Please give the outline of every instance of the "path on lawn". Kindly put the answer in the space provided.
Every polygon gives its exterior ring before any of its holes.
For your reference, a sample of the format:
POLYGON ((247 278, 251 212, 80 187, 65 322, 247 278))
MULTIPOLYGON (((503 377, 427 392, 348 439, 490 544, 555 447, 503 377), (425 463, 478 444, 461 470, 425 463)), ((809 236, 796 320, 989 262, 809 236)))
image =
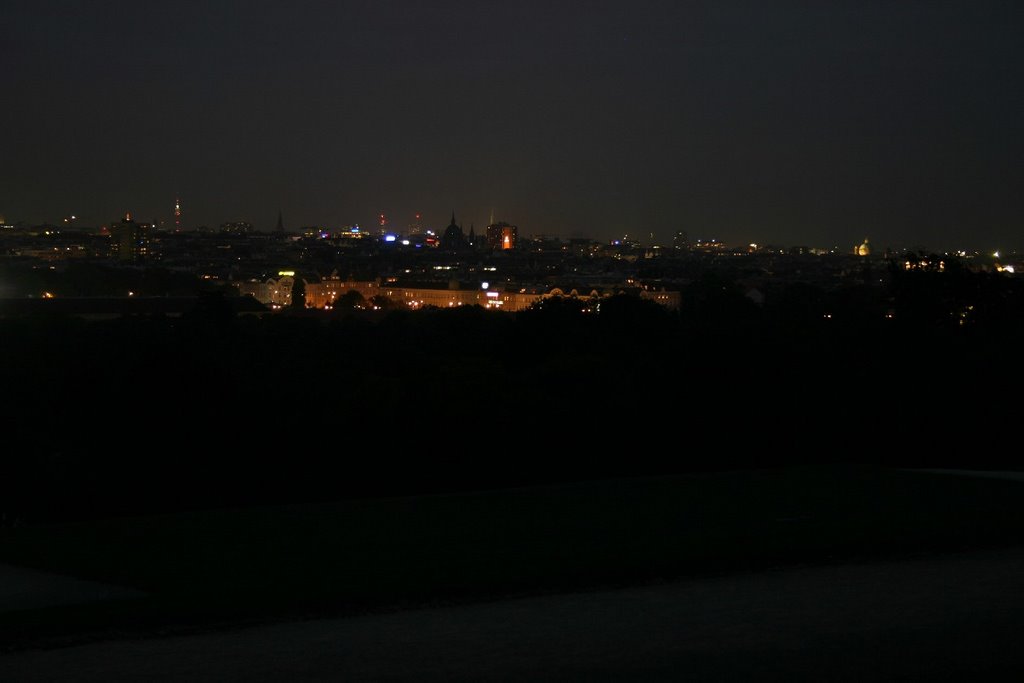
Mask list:
POLYGON ((141 597, 144 593, 135 589, 96 582, 0 563, 0 612, 49 607, 63 605, 141 597))
POLYGON ((462 681, 507 680, 537 681, 872 680, 1018 680, 1024 665, 1024 547, 834 566, 800 567, 599 592, 535 597, 482 604, 280 624, 186 636, 95 643, 47 651, 27 651, 0 656, 0 681, 121 681, 462 681))

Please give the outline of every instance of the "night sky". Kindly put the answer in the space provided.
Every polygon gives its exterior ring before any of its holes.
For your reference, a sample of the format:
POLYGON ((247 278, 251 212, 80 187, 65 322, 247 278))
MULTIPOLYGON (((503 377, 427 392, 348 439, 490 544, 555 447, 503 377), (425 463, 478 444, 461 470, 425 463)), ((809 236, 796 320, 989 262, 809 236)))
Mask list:
POLYGON ((0 213, 9 221, 54 222, 73 212, 95 226, 130 210, 144 220, 168 220, 178 192, 190 226, 245 219, 268 231, 283 210, 286 226, 368 224, 382 211, 401 229, 420 210, 427 226, 444 227, 453 208, 464 226, 484 227, 491 211, 528 234, 609 238, 624 234, 666 242, 676 230, 727 241, 850 247, 867 236, 877 245, 922 245, 934 248, 1023 248, 1024 194, 1024 3, 975 0, 785 2, 730 0, 710 2, 332 2, 60 2, 3 0, 0 10, 0 213))

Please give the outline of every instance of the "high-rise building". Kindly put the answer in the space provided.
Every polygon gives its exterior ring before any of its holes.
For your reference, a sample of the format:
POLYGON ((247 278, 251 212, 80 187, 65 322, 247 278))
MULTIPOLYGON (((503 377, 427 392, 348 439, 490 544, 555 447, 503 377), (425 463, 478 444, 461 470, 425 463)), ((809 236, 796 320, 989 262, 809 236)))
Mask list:
POLYGON ((284 230, 283 216, 282 212, 279 208, 279 213, 275 230, 276 233, 284 233, 285 229, 284 230))
POLYGON ((504 250, 515 249, 518 243, 518 227, 501 221, 496 223, 492 219, 492 223, 486 227, 486 241, 489 248, 497 250, 504 250))
POLYGON ((149 242, 151 225, 138 223, 132 219, 131 213, 127 212, 122 220, 118 223, 113 223, 110 227, 112 254, 117 260, 124 262, 142 262, 149 256, 149 242))
POLYGON ((422 219, 421 215, 418 211, 414 216, 413 222, 409 225, 408 230, 408 234, 411 236, 417 236, 423 233, 422 223, 422 219))
POLYGON ((182 213, 180 200, 177 196, 175 199, 174 214, 174 226, 175 232, 180 232, 182 228, 182 213))

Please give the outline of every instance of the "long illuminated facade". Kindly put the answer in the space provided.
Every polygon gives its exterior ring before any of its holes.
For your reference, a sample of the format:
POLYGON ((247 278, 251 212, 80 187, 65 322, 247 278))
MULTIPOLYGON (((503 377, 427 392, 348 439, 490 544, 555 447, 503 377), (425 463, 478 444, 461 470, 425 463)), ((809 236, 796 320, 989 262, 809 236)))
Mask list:
MULTIPOLYGON (((393 305, 403 305, 414 310, 426 307, 447 308, 478 305, 487 309, 515 312, 525 310, 538 301, 550 297, 568 297, 595 303, 618 292, 614 291, 581 293, 576 290, 564 291, 558 288, 525 288, 503 290, 497 287, 463 288, 452 286, 445 288, 409 287, 392 286, 378 281, 349 281, 333 276, 317 282, 305 282, 305 304, 307 308, 331 310, 338 299, 350 292, 357 292, 363 299, 366 307, 373 307, 375 297, 382 297, 393 305)), ((236 283, 241 295, 250 295, 275 309, 288 306, 295 274, 282 272, 277 279, 236 283)), ((672 310, 678 310, 680 303, 680 292, 674 291, 641 289, 637 292, 640 298, 654 301, 672 310)))
POLYGON ((335 300, 349 291, 357 291, 367 302, 379 295, 396 304, 403 304, 412 309, 428 307, 447 308, 478 305, 485 308, 513 311, 524 310, 544 295, 540 292, 514 291, 501 291, 489 288, 467 289, 388 286, 377 281, 344 281, 326 278, 319 283, 310 283, 306 285, 307 306, 315 308, 326 308, 332 306, 335 300))

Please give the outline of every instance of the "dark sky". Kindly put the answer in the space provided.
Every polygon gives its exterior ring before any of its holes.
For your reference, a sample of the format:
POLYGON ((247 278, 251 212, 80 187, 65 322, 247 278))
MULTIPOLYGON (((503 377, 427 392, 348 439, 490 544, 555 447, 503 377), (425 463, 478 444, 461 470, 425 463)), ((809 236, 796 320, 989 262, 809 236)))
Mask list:
POLYGON ((2 0, 0 13, 0 213, 10 221, 53 222, 73 212, 98 225, 130 209, 141 219, 168 219, 178 192, 191 225, 246 219, 269 231, 282 208, 287 226, 368 224, 382 211, 401 227, 419 210, 429 226, 444 226, 453 207, 464 224, 485 225, 491 209, 526 233, 607 238, 627 233, 666 242, 676 230, 724 241, 849 246, 868 235, 876 245, 922 244, 932 248, 1024 248, 1024 2, 886 0, 657 2, 430 2, 374 0, 363 2, 161 2, 2 0))

